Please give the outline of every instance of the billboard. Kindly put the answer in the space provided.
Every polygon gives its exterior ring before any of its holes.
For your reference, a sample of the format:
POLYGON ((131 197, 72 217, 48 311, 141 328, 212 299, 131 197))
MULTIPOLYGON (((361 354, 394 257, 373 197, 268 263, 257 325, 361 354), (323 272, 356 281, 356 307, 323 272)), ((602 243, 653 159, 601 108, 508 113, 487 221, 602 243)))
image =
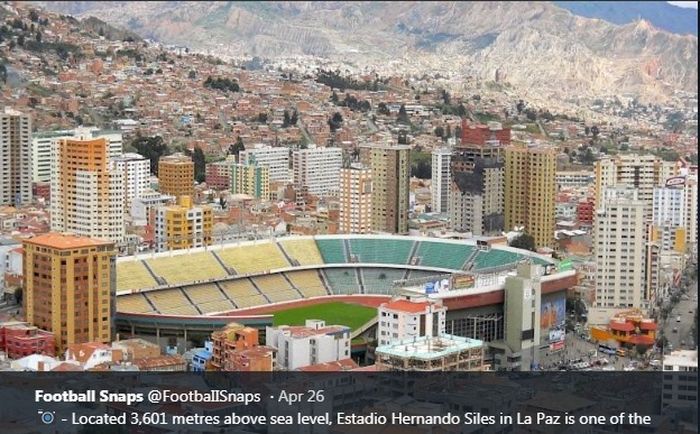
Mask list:
POLYGON ((454 274, 452 277, 452 289, 462 289, 474 287, 475 283, 474 275, 469 274, 454 274))
POLYGON ((686 177, 682 176, 675 176, 677 177, 672 177, 667 179, 666 182, 666 187, 676 186, 680 186, 684 185, 686 181, 686 177))

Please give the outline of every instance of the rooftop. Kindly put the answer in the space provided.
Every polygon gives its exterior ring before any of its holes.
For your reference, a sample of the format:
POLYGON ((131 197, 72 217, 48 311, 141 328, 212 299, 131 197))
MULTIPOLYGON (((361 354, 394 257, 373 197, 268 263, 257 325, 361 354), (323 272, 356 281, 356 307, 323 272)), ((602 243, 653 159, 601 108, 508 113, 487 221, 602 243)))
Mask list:
POLYGON ((444 357, 454 353, 483 346, 483 342, 479 340, 456 336, 448 334, 442 334, 435 337, 426 337, 404 339, 390 344, 377 347, 375 352, 392 356, 425 360, 429 360, 444 357))
POLYGON ((663 363, 665 365, 675 366, 698 367, 698 350, 677 350, 665 355, 664 354, 663 363))
POLYGON ((383 303, 380 307, 391 310, 395 311, 399 311, 409 313, 420 313, 425 312, 431 303, 426 301, 422 302, 417 302, 401 299, 399 300, 393 300, 387 303, 383 303))
POLYGON ((72 249, 84 247, 93 247, 114 244, 108 241, 98 240, 67 233, 60 233, 52 232, 40 235, 25 240, 26 243, 59 249, 72 249))

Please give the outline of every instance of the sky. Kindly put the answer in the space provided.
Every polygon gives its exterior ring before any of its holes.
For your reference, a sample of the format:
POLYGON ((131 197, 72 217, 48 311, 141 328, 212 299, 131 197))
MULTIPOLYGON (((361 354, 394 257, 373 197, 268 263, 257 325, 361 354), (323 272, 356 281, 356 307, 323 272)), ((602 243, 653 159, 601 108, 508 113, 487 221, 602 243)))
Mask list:
POLYGON ((669 1, 667 2, 673 5, 685 8, 689 8, 698 9, 698 2, 696 1, 669 1))

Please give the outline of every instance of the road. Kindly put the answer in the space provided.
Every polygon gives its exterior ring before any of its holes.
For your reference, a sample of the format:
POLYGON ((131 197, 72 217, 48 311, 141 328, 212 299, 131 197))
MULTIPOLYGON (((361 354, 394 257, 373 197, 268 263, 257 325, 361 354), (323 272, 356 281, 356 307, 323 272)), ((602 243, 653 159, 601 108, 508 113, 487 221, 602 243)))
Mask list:
POLYGON ((678 304, 675 305, 671 313, 663 326, 664 335, 672 346, 672 349, 681 349, 681 342, 685 343, 684 349, 690 349, 693 343, 692 330, 695 312, 697 308, 698 283, 697 278, 690 282, 688 293, 682 297, 678 304), (678 315, 682 321, 677 322, 678 315), (675 333, 674 328, 678 330, 675 333))

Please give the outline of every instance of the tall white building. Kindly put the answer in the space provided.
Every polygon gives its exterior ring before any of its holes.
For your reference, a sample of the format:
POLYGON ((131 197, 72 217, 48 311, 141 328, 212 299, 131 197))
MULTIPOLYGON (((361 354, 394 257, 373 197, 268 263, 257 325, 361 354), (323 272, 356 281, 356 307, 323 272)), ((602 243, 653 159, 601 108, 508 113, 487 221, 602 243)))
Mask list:
POLYGON ((115 158, 121 155, 123 151, 123 138, 121 132, 109 130, 102 130, 96 127, 79 127, 71 130, 47 131, 36 133, 32 139, 32 168, 31 173, 33 182, 49 182, 51 178, 52 149, 61 139, 89 140, 103 138, 108 142, 108 154, 110 158, 115 158))
POLYGON ((413 300, 402 298, 381 304, 378 309, 378 325, 377 334, 379 346, 388 345, 394 342, 412 338, 429 337, 435 337, 445 333, 445 321, 447 308, 439 302, 429 301, 425 297, 413 300))
POLYGON ((306 149, 301 149, 293 151, 293 161, 294 185, 298 188, 306 187, 309 193, 318 196, 324 195, 338 190, 340 183, 340 170, 342 166, 342 149, 338 148, 324 147, 318 147, 311 145, 306 149))
POLYGON ((283 326, 266 328, 266 345, 277 349, 277 368, 281 370, 295 370, 302 367, 341 360, 350 358, 350 331, 348 327, 335 325, 327 326, 324 321, 319 320, 307 319, 304 326, 283 326))
POLYGON ((31 118, 6 106, 4 110, 0 115, 0 205, 17 205, 30 203, 32 199, 31 176, 32 157, 31 152, 31 118))
POLYGON ((607 187, 603 193, 602 202, 603 206, 596 211, 593 228, 593 249, 596 265, 596 293, 595 308, 599 309, 599 315, 595 323, 606 322, 615 309, 646 308, 647 298, 645 292, 645 275, 644 271, 646 244, 645 215, 647 208, 644 201, 640 200, 638 190, 630 186, 607 187))
POLYGON ((341 169, 340 173, 339 214, 339 232, 346 233, 362 234, 371 232, 372 228, 372 174, 371 169, 358 163, 354 163, 349 167, 341 169))
POLYGON ((270 182, 288 182, 290 178, 289 164, 290 160, 290 152, 288 148, 284 147, 274 147, 257 144, 252 148, 246 149, 240 152, 239 157, 239 163, 248 165, 257 164, 261 166, 268 167, 269 171, 269 178, 270 182))
POLYGON ((432 156, 432 171, 431 184, 432 212, 448 213, 449 199, 451 183, 451 171, 450 164, 452 153, 451 149, 444 147, 433 149, 432 156))
POLYGON ((112 159, 115 169, 123 173, 124 189, 125 209, 129 210, 134 199, 141 197, 145 192, 149 190, 150 184, 150 160, 136 153, 128 153, 112 159))
POLYGON ((51 181, 51 230, 55 232, 71 232, 81 236, 121 243, 125 236, 124 215, 124 185, 123 172, 114 169, 113 164, 109 160, 107 139, 102 138, 91 140, 61 139, 53 147, 53 157, 51 181))

